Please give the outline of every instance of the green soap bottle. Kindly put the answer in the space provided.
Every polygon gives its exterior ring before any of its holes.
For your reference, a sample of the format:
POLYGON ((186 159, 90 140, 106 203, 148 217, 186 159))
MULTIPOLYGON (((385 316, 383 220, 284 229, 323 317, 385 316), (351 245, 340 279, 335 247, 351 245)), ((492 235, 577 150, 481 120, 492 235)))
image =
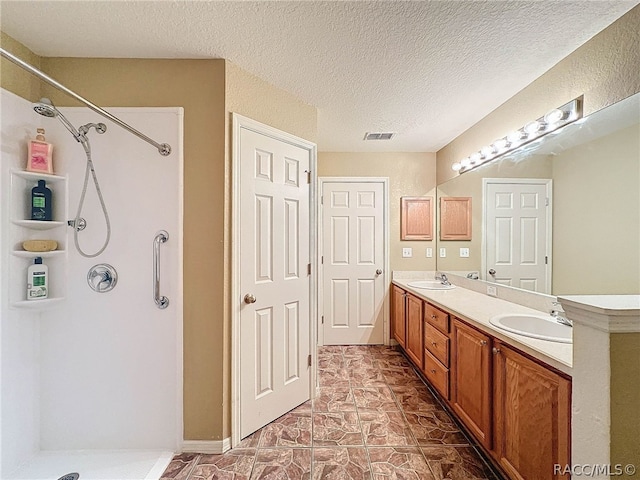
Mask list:
POLYGON ((38 180, 38 185, 32 188, 31 195, 31 220, 48 221, 52 221, 52 193, 50 189, 46 187, 46 183, 45 180, 38 180))

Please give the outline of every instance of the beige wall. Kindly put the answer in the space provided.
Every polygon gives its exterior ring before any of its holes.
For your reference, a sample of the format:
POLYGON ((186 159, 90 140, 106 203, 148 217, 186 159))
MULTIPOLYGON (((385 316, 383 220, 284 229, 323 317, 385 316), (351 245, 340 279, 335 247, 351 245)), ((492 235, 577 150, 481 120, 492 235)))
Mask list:
POLYGON ((610 334, 611 389, 611 464, 634 464, 637 470, 634 476, 624 476, 625 479, 640 479, 640 443, 638 436, 640 429, 640 413, 638 409, 640 405, 640 333, 610 334))
POLYGON ((230 375, 231 348, 230 297, 231 267, 230 251, 231 243, 231 138, 232 113, 236 113, 312 142, 317 142, 317 109, 303 102, 292 94, 271 85, 230 62, 226 62, 226 159, 226 189, 229 194, 226 199, 225 243, 228 247, 225 251, 225 297, 227 301, 225 305, 225 319, 224 342, 225 346, 224 363, 224 415, 223 438, 230 437, 231 408, 230 375))
MULTIPOLYGON (((389 177, 389 209, 390 213, 389 226, 390 270, 435 270, 436 258, 436 241, 400 241, 400 196, 431 196, 435 198, 435 153, 389 153, 319 152, 318 177, 336 176, 349 177, 389 177), (413 258, 402 258, 402 247, 413 247, 413 258), (433 248, 433 258, 425 258, 425 247, 433 248)), ((434 240, 436 234, 434 224, 434 240)))
POLYGON ((640 130, 637 124, 628 128, 565 151, 553 159, 554 200, 553 263, 553 293, 557 295, 580 294, 640 294, 640 130))
MULTIPOLYGON (((0 84, 3 88, 32 102, 39 100, 41 85, 39 79, 3 57, 0 60, 0 84)), ((0 31, 0 44, 2 48, 17 56, 23 60, 37 68, 40 68, 41 62, 41 58, 23 45, 4 33, 0 31)))
POLYGON ((437 152, 437 181, 438 185, 458 175, 450 169, 452 163, 458 161, 533 119, 540 117, 550 110, 584 94, 584 106, 585 116, 640 91, 640 76, 637 69, 640 64, 640 6, 636 6, 624 16, 601 32, 468 130, 437 152))

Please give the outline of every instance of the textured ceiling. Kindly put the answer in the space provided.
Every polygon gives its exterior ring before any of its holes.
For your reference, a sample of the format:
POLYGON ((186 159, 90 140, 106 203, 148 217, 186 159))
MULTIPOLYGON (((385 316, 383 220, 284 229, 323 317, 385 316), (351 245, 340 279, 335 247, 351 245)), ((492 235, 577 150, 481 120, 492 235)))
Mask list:
POLYGON ((1 29, 41 56, 156 58, 226 58, 246 70, 318 107, 319 151, 434 151, 438 150, 640 2, 619 0, 450 1, 259 2, 177 1, 0 1, 1 29), (398 133, 391 141, 362 141, 365 131, 392 131, 398 133))

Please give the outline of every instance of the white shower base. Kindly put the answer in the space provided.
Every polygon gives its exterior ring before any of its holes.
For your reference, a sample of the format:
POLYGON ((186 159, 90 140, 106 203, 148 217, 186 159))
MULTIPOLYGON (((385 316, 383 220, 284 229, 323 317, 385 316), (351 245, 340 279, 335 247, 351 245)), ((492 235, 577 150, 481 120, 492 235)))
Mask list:
POLYGON ((80 474, 79 480, 159 480, 175 453, 166 451, 87 451, 55 451, 39 453, 5 480, 56 480, 64 475, 75 472, 80 474))

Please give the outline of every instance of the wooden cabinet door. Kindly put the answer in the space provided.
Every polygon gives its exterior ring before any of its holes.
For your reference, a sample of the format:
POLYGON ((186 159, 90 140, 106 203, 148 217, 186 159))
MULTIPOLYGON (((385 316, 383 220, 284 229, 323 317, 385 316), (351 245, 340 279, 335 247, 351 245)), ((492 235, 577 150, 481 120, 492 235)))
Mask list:
POLYGON ((392 292, 392 301, 393 307, 391 321, 391 336, 399 343, 402 348, 405 348, 406 330, 406 315, 405 302, 406 292, 400 288, 394 285, 392 292))
POLYGON ((454 318, 453 323, 453 349, 451 353, 451 401, 454 410, 470 430, 487 449, 491 449, 492 439, 492 421, 491 402, 492 398, 491 339, 492 338, 454 318))
POLYGON ((407 294, 406 299, 406 346, 405 350, 408 355, 419 368, 423 369, 423 351, 424 347, 423 340, 423 301, 417 297, 411 294, 407 294))
POLYGON ((568 478, 553 474, 555 464, 564 466, 570 463, 570 416, 571 402, 570 398, 571 382, 500 343, 496 342, 493 365, 495 386, 494 401, 495 454, 500 464, 512 479, 543 480, 568 478))

